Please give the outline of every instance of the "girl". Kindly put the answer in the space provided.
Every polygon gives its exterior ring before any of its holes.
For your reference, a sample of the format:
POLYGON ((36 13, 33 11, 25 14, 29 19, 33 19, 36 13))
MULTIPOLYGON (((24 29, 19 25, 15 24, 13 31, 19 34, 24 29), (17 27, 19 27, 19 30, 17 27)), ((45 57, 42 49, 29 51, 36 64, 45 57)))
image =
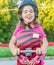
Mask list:
MULTIPOLYGON (((23 1, 19 7, 19 9, 17 10, 19 10, 18 14, 20 19, 20 25, 15 28, 17 29, 15 29, 12 37, 10 41, 9 46, 13 54, 13 55, 17 57, 17 55, 21 54, 20 53, 20 49, 17 47, 16 46, 16 39, 17 33, 21 31, 22 30, 24 30, 33 29, 37 31, 41 34, 43 41, 42 39, 43 44, 41 48, 37 48, 36 50, 36 54, 41 54, 41 50, 45 55, 47 50, 48 45, 47 38, 46 40, 46 35, 43 30, 39 23, 38 22, 38 8, 36 3, 32 0, 23 0, 23 1)), ((19 61, 17 61, 17 65, 25 65, 20 63, 22 62, 19 61)), ((42 62, 41 64, 42 61, 40 62, 34 65, 42 65, 42 62)), ((29 63, 31 62, 27 60, 26 60, 25 61, 29 63)), ((32 61, 31 64, 34 64, 32 61)))

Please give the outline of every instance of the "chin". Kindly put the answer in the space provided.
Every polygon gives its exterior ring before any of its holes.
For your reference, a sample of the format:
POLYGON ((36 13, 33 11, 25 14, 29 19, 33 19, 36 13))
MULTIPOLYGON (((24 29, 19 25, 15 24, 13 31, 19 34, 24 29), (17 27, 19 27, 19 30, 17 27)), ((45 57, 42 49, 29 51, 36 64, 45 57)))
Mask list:
POLYGON ((28 21, 27 23, 33 23, 29 21, 28 21))

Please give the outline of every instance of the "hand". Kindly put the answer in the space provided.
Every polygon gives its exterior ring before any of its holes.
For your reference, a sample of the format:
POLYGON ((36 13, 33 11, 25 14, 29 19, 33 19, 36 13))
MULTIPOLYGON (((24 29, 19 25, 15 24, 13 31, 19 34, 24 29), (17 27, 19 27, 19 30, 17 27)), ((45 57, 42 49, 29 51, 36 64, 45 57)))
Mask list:
POLYGON ((35 65, 37 63, 35 62, 30 61, 29 64, 30 65, 35 65))
POLYGON ((42 51, 41 48, 37 48, 36 50, 36 54, 39 55, 43 52, 42 51))
POLYGON ((37 55, 36 57, 35 55, 35 57, 31 59, 31 63, 32 62, 36 64, 38 64, 42 58, 42 57, 37 55))
POLYGON ((29 61, 30 60, 25 60, 25 64, 28 65, 35 65, 35 62, 29 61))
POLYGON ((34 65, 36 63, 31 61, 30 61, 27 59, 25 59, 22 64, 30 65, 34 65))
POLYGON ((28 58, 22 55, 20 55, 19 57, 18 55, 18 60, 23 64, 29 64, 29 62, 28 58))
POLYGON ((30 62, 27 58, 26 61, 25 59, 23 63, 29 65, 29 61, 30 62))
POLYGON ((15 49, 16 55, 20 55, 20 49, 18 48, 15 49))

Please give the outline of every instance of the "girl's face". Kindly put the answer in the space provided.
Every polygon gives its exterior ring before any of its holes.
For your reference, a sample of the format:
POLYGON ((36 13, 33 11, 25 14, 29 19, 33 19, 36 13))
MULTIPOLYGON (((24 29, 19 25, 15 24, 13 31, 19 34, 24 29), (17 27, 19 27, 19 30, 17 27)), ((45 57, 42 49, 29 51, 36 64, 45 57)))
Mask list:
POLYGON ((27 6, 23 7, 22 12, 22 16, 24 20, 24 23, 27 24, 33 22, 34 18, 35 18, 35 14, 33 9, 32 6, 29 5, 25 5, 27 6))

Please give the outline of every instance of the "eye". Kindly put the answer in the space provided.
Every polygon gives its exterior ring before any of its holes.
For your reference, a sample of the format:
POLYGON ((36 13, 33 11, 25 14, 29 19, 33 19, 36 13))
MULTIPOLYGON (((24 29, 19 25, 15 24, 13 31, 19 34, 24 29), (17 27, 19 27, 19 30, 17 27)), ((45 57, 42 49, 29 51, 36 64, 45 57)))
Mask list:
POLYGON ((24 13, 27 13, 27 10, 24 10, 24 13))
POLYGON ((27 11, 26 11, 23 13, 27 13, 27 11))
POLYGON ((33 13, 32 9, 30 12, 31 13, 33 13))

